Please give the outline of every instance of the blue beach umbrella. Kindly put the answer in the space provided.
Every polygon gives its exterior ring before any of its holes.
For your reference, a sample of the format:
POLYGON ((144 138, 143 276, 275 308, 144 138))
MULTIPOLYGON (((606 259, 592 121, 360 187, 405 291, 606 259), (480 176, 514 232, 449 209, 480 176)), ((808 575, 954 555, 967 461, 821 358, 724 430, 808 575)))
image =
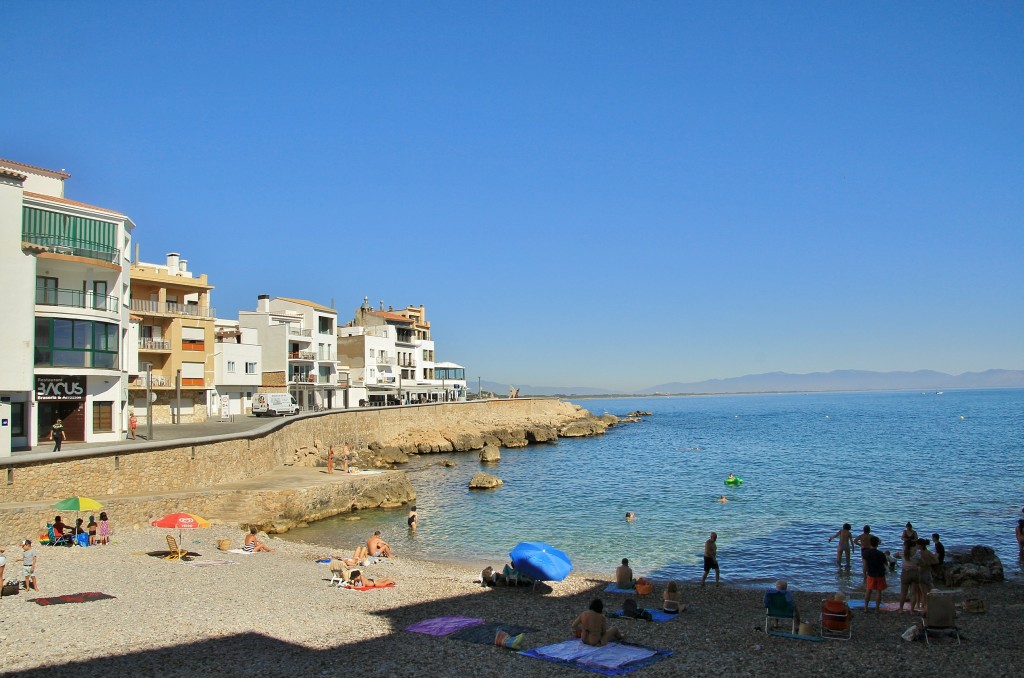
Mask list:
POLYGON ((563 552, 545 543, 539 542, 520 542, 509 554, 514 568, 524 575, 533 579, 541 581, 563 581, 573 569, 570 558, 563 552))

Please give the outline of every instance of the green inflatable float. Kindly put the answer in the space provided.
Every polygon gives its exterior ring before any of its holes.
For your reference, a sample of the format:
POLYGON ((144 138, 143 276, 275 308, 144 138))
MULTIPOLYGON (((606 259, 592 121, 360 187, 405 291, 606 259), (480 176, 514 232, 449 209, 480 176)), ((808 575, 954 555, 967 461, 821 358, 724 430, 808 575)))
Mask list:
POLYGON ((744 482, 742 478, 737 477, 733 476, 725 479, 724 484, 731 486, 739 486, 744 482))

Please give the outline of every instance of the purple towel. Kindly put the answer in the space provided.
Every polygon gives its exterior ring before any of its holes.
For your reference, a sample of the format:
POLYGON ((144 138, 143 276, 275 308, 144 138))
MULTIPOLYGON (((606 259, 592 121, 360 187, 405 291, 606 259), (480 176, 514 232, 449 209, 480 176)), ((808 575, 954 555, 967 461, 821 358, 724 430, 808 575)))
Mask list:
POLYGON ((471 618, 459 616, 445 616, 423 620, 409 626, 404 630, 434 636, 447 636, 461 629, 478 625, 483 624, 485 620, 481 618, 471 618))

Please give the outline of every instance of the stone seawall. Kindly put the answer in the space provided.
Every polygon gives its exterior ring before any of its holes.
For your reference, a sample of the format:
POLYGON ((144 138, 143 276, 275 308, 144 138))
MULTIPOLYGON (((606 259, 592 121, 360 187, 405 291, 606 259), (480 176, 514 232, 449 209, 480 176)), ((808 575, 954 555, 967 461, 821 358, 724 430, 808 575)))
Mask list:
POLYGON ((295 461, 295 450, 308 447, 323 448, 349 441, 357 451, 379 446, 392 446, 412 435, 482 433, 511 428, 529 428, 540 424, 557 426, 589 417, 588 413, 571 404, 551 399, 518 399, 340 411, 274 420, 266 427, 250 432, 189 440, 175 440, 84 450, 79 458, 53 460, 37 459, 23 461, 17 456, 0 460, 0 500, 0 504, 58 499, 79 495, 102 500, 104 496, 170 492, 207 488, 253 478, 295 461))

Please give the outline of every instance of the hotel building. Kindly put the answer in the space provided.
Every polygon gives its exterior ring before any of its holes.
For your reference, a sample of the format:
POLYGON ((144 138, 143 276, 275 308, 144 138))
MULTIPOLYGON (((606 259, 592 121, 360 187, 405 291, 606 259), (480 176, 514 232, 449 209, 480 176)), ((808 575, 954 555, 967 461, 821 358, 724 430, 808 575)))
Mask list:
POLYGON ((0 368, 0 416, 3 421, 0 454, 45 444, 53 423, 61 418, 67 442, 118 441, 126 428, 128 357, 124 349, 128 330, 129 251, 134 223, 123 213, 64 198, 64 183, 70 174, 0 159, 0 258, 5 284, 0 346, 4 359, 0 368))

